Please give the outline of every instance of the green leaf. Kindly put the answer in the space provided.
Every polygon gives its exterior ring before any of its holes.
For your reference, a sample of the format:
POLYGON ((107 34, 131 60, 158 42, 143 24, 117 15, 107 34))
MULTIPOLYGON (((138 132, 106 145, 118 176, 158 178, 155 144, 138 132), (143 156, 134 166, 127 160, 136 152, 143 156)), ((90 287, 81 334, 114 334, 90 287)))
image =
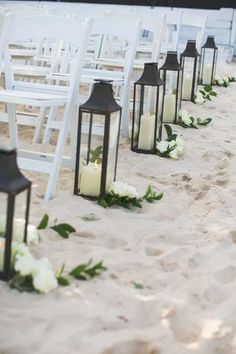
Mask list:
POLYGON ((170 126, 166 124, 164 124, 164 127, 166 131, 168 138, 172 136, 173 135, 171 126, 170 126))
POLYGON ((93 151, 91 148, 90 153, 90 162, 94 162, 93 163, 96 161, 97 163, 101 163, 102 161, 102 156, 101 158, 103 151, 103 146, 97 146, 93 151))
POLYGON ((38 226, 37 227, 38 230, 45 229, 47 228, 49 219, 49 215, 47 214, 45 214, 41 220, 38 226))
POLYGON ((162 199, 163 195, 163 193, 158 193, 155 191, 153 189, 151 185, 150 184, 147 188, 147 189, 143 197, 143 199, 150 203, 153 203, 154 201, 162 199))
POLYGON ((32 276, 22 276, 18 273, 14 275, 14 276, 9 282, 9 286, 12 288, 17 290, 21 292, 37 292, 34 288, 32 278, 32 276))
POLYGON ((133 198, 126 196, 121 196, 111 193, 106 193, 106 195, 98 198, 98 205, 99 205, 105 208, 110 207, 116 205, 116 206, 120 206, 127 209, 132 209, 135 207, 141 208, 142 206, 141 202, 142 200, 141 199, 133 198))
POLYGON ((202 118, 197 118, 197 124, 200 125, 205 126, 209 124, 212 120, 212 118, 200 119, 202 118))
POLYGON ((58 233, 61 237, 66 238, 68 238, 70 234, 76 231, 72 226, 66 223, 64 223, 56 225, 49 227, 53 230, 58 233))
POLYGON ((84 221, 95 221, 100 220, 100 218, 94 214, 92 213, 90 213, 90 214, 79 217, 80 218, 84 221))
POLYGON ((58 277, 57 278, 58 284, 62 286, 69 286, 70 284, 70 282, 66 277, 60 276, 58 277))
POLYGON ((210 85, 206 85, 203 87, 206 92, 211 92, 212 90, 212 86, 210 85))
POLYGON ((68 274, 70 275, 77 279, 82 280, 87 280, 96 276, 100 275, 102 272, 107 270, 107 268, 103 265, 103 261, 101 261, 93 265, 92 264, 92 259, 91 259, 86 263, 84 263, 79 265, 72 269, 72 271, 68 274))
POLYGON ((206 96, 206 92, 203 90, 199 90, 199 91, 203 96, 204 98, 206 96))
POLYGON ((216 97, 217 96, 217 92, 213 91, 209 93, 211 94, 209 95, 216 97))
POLYGON ((63 273, 65 268, 65 263, 63 263, 61 267, 56 273, 56 277, 58 277, 62 276, 63 273))
POLYGON ((133 286, 137 289, 142 289, 143 290, 144 289, 144 285, 140 283, 138 283, 134 281, 132 281, 133 286))

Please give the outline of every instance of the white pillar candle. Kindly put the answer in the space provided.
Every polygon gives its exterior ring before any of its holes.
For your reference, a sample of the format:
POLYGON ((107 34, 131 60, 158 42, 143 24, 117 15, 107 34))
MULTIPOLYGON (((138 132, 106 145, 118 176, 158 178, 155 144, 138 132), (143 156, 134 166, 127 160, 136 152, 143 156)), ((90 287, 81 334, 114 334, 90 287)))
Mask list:
POLYGON ((95 197, 99 196, 100 192, 101 180, 101 168, 102 164, 97 164, 90 162, 88 163, 90 164, 82 166, 81 170, 80 179, 80 193, 87 196, 95 197))
POLYGON ((211 84, 212 68, 210 64, 205 64, 203 69, 202 84, 207 85, 211 85, 211 84))
POLYGON ((182 99, 189 100, 191 100, 192 86, 192 77, 189 75, 185 75, 184 78, 183 82, 182 99))
POLYGON ((147 150, 151 150, 154 148, 154 144, 155 124, 155 115, 150 115, 150 113, 141 116, 140 125, 139 137, 138 146, 139 149, 147 150))
POLYGON ((176 102, 176 95, 174 94, 164 95, 164 100, 163 117, 163 122, 169 123, 173 123, 175 120, 176 102))

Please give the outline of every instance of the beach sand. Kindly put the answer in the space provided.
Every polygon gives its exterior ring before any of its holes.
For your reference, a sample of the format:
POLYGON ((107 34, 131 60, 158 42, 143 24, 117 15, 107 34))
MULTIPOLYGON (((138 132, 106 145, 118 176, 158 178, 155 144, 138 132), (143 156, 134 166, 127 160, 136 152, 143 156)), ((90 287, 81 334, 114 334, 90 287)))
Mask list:
MULTIPOLYGON (((165 193, 163 199, 155 204, 145 203, 141 209, 134 212, 119 208, 104 209, 92 202, 72 195, 74 173, 64 169, 60 175, 56 198, 46 203, 42 197, 45 190, 46 176, 26 172, 33 182, 33 193, 31 207, 31 222, 36 225, 45 213, 50 214, 50 221, 68 222, 78 230, 67 239, 62 239, 51 230, 40 230, 40 243, 32 247, 33 254, 40 257, 47 256, 57 271, 63 262, 67 271, 91 258, 95 261, 103 260, 108 270, 98 277, 86 282, 74 280, 69 287, 61 287, 47 295, 21 293, 10 289, 6 283, 0 281, 0 354, 7 354, 207 354, 236 354, 236 348, 236 216, 236 103, 236 85, 232 84, 229 88, 216 88, 218 98, 201 106, 183 102, 183 108, 202 118, 212 117, 214 121, 207 127, 201 127, 197 130, 173 127, 185 142, 185 155, 180 161, 132 153, 128 142, 122 141, 120 147, 117 179, 135 186, 140 193, 144 192, 148 184, 165 193), (98 218, 94 221, 84 221, 83 217, 92 213, 98 218), (143 284, 143 289, 135 288, 134 283, 143 284)), ((236 76, 235 63, 219 67, 219 74, 236 76)))

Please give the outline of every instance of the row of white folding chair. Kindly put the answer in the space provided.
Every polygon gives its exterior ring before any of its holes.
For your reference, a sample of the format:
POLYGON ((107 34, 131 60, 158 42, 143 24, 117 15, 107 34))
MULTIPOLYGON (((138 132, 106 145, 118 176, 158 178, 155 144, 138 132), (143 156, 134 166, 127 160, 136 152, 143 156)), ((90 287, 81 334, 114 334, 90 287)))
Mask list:
POLYGON ((207 15, 199 15, 183 12, 181 27, 180 36, 178 49, 180 53, 184 48, 187 40, 196 40, 196 46, 199 52, 200 52, 203 42, 206 29, 207 19, 207 15))
MULTIPOLYGON (((127 99, 130 85, 130 79, 136 47, 140 26, 137 19, 135 24, 127 18, 124 22, 123 18, 117 18, 116 20, 97 18, 94 22, 92 33, 94 34, 100 34, 119 37, 121 35, 124 41, 129 41, 129 46, 125 50, 127 54, 126 57, 122 59, 122 64, 119 69, 119 72, 115 73, 107 70, 86 70, 83 76, 83 80, 88 83, 92 81, 95 78, 108 79, 114 80, 116 85, 121 86, 120 94, 120 103, 123 107, 122 122, 122 131, 124 135, 128 135, 128 103, 127 99), (120 24, 122 20, 122 29, 120 24)), ((43 67, 33 66, 27 67, 16 65, 18 66, 14 66, 15 73, 30 76, 28 77, 37 76, 46 76, 50 69, 47 67, 43 67)), ((52 75, 48 75, 48 78, 60 80, 64 78, 60 75, 67 72, 67 69, 60 71, 55 71, 52 75)), ((37 129, 34 138, 35 142, 39 142, 40 130, 37 129)), ((44 138, 44 142, 48 143, 50 136, 50 132, 47 132, 44 138)), ((41 122, 45 117, 41 111, 40 118, 41 122)), ((36 56, 36 60, 45 60, 45 58, 36 56)), ((111 63, 114 68, 115 62, 113 57, 111 63)), ((51 61, 53 58, 53 52, 52 54, 51 61)), ((64 66, 60 65, 60 69, 64 66)), ((47 58, 50 62, 50 58, 47 58)))
POLYGON ((0 91, 0 101, 7 104, 10 144, 18 148, 19 156, 19 163, 20 167, 49 174, 49 178, 45 198, 49 199, 54 195, 56 186, 57 179, 62 161, 72 169, 74 165, 75 149, 75 136, 72 136, 73 140, 73 144, 71 156, 67 159, 63 159, 63 153, 70 126, 73 124, 73 132, 77 132, 75 128, 78 104, 79 88, 87 45, 89 38, 92 22, 91 20, 81 21, 74 21, 59 17, 53 16, 34 16, 14 19, 10 16, 1 15, 1 20, 5 25, 0 36, 1 46, 5 48, 3 52, 5 75, 6 89, 0 91), (68 88, 52 85, 42 85, 38 84, 21 82, 14 80, 10 57, 8 50, 8 44, 13 40, 28 40, 31 36, 34 38, 45 38, 49 37, 54 39, 67 41, 76 45, 79 50, 74 62, 74 74, 70 81, 68 88), (18 138, 18 128, 15 115, 15 104, 29 105, 35 107, 49 107, 49 117, 47 124, 51 129, 54 125, 58 130, 58 137, 54 155, 44 154, 42 150, 38 153, 30 151, 24 151, 20 148, 18 138), (49 118, 54 116, 59 107, 65 108, 62 121, 53 121, 49 118))
MULTIPOLYGON (((98 35, 102 38, 109 38, 108 45, 113 41, 115 44, 109 53, 113 56, 110 58, 106 58, 105 62, 100 62, 98 57, 89 60, 89 66, 83 70, 82 81, 87 84, 92 83, 96 79, 112 80, 115 89, 118 85, 119 89, 115 91, 120 94, 117 98, 122 108, 122 134, 126 136, 128 135, 129 125, 129 96, 130 82, 136 50, 141 26, 141 19, 136 19, 133 21, 127 18, 115 17, 105 16, 107 17, 100 17, 94 18, 91 34, 94 35, 98 35), (118 54, 118 58, 114 56, 118 54)), ((51 78, 58 79, 62 79, 64 77, 52 74, 51 78)), ((66 81, 70 75, 65 75, 65 79, 66 81)))

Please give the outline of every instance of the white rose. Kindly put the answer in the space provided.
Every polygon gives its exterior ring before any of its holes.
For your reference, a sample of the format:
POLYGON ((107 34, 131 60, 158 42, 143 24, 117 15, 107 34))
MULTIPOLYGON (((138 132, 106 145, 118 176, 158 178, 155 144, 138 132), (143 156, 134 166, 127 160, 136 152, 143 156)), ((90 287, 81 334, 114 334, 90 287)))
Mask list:
POLYGON ((205 102, 205 100, 203 96, 200 92, 196 92, 195 98, 194 102, 195 100, 195 103, 201 104, 205 102))
POLYGON ((170 156, 173 160, 174 159, 178 160, 179 158, 179 156, 177 152, 177 149, 176 148, 169 153, 169 158, 170 156))
POLYGON ((30 254, 31 254, 29 249, 27 245, 24 243, 14 243, 13 246, 13 252, 15 256, 19 255, 20 256, 26 256, 30 254))
POLYGON ((223 77, 223 81, 226 81, 224 82, 229 83, 229 78, 227 77, 223 77))
POLYGON ((179 155, 179 156, 183 154, 184 150, 184 142, 181 138, 177 137, 176 140, 177 147, 176 145, 177 154, 179 155))
POLYGON ((185 110, 179 110, 179 115, 181 118, 185 117, 189 117, 189 113, 185 110))
POLYGON ((178 146, 177 145, 176 140, 172 140, 168 143, 169 147, 170 148, 178 146))
POLYGON ((214 81, 219 81, 221 79, 218 75, 214 77, 214 81))
POLYGON ((32 274, 34 270, 35 264, 35 260, 33 256, 29 253, 30 254, 22 255, 17 254, 16 257, 14 267, 15 271, 19 272, 22 276, 26 276, 32 274))
POLYGON ((30 243, 38 243, 39 240, 39 236, 37 228, 34 225, 30 224, 29 224, 27 228, 27 242, 30 243))
POLYGON ((163 153, 167 151, 169 147, 169 143, 166 141, 162 141, 158 142, 156 146, 157 150, 161 153, 163 153))
POLYGON ((180 118, 182 119, 182 120, 185 125, 190 126, 191 126, 192 122, 192 121, 189 116, 184 116, 180 118))
POLYGON ((47 293, 51 291, 56 288, 57 288, 58 284, 56 277, 54 273, 51 265, 47 258, 43 258, 41 259, 36 261, 36 262, 33 274, 33 285, 35 289, 42 293, 47 293))
POLYGON ((222 79, 220 79, 217 81, 219 85, 223 85, 224 84, 224 80, 222 79))
POLYGON ((139 198, 138 192, 137 192, 136 188, 125 183, 121 182, 112 182, 109 187, 108 192, 111 192, 122 197, 129 196, 127 197, 135 198, 139 198))

